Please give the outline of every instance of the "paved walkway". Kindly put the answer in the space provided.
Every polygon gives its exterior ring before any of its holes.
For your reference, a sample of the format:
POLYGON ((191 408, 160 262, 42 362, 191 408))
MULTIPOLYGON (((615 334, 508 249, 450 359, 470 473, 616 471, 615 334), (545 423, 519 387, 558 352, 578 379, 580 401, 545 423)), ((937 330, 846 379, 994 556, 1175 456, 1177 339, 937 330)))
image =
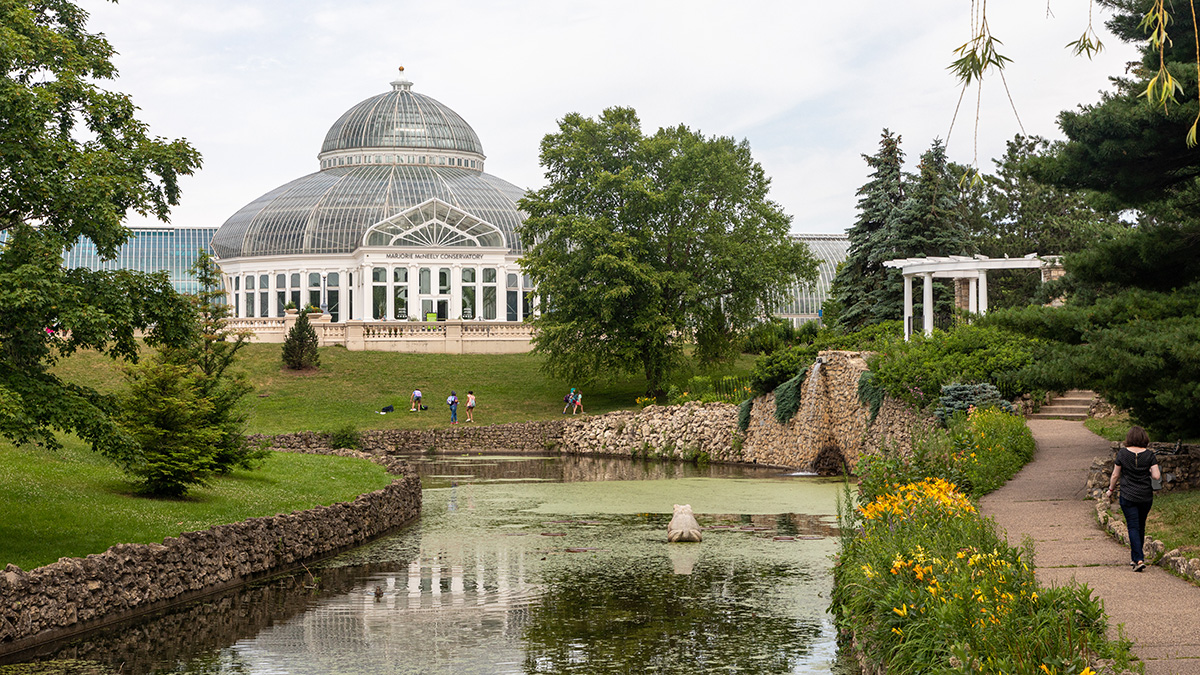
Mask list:
POLYGON ((1034 541, 1036 574, 1042 585, 1062 584, 1073 578, 1088 585, 1104 603, 1111 622, 1110 635, 1116 637, 1116 624, 1124 624, 1126 635, 1134 641, 1134 652, 1145 662, 1147 674, 1200 675, 1200 588, 1152 565, 1141 575, 1130 571, 1128 548, 1109 538, 1096 522, 1093 502, 1084 499, 1085 485, 1092 458, 1109 454, 1109 442, 1089 432, 1081 422, 1057 420, 1028 420, 1038 447, 1034 460, 1002 488, 980 500, 983 513, 994 518, 1012 545, 1020 545, 1027 535, 1034 541))

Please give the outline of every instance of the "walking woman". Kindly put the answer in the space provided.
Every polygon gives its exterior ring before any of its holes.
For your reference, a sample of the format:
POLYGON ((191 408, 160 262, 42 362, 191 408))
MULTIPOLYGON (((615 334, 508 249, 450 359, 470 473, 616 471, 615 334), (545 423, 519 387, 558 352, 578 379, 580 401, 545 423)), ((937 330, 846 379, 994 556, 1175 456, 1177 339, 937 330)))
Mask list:
POLYGON ((1110 498, 1119 481, 1119 502, 1126 519, 1133 571, 1142 572, 1145 568, 1143 548, 1146 522, 1153 500, 1152 480, 1161 480, 1161 472, 1155 453, 1147 448, 1150 441, 1146 432, 1141 426, 1133 426, 1126 435, 1125 447, 1118 449, 1106 497, 1110 498))

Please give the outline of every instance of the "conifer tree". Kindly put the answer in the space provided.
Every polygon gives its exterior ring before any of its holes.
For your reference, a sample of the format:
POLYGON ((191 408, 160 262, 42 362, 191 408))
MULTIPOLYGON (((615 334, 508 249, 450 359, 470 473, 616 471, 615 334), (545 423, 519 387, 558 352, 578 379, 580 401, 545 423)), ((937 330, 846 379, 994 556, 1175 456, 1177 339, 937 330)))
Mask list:
POLYGON ((837 325, 846 330, 856 330, 879 320, 873 309, 873 295, 877 294, 884 278, 882 262, 888 258, 885 237, 890 223, 904 199, 904 188, 902 174, 903 153, 900 148, 900 137, 884 128, 878 153, 873 156, 862 155, 864 159, 873 170, 870 181, 859 188, 858 219, 848 233, 850 244, 847 260, 840 266, 834 280, 832 291, 833 299, 841 306, 837 325))
MULTIPOLYGON (((903 279, 899 268, 882 268, 882 260, 906 258, 973 254, 973 247, 961 223, 957 205, 957 182, 949 172, 944 145, 940 139, 935 139, 929 150, 922 155, 917 175, 909 177, 904 202, 888 222, 884 233, 880 265, 883 270, 881 282, 874 287, 868 297, 875 322, 898 319, 903 315, 903 279)), ((934 287, 935 312, 944 315, 952 312, 954 298, 953 289, 948 283, 940 282, 934 287)), ((914 313, 921 306, 917 295, 914 299, 914 313)))
POLYGON ((286 336, 282 351, 282 359, 288 369, 299 370, 319 367, 318 338, 305 313, 299 313, 295 323, 286 336))

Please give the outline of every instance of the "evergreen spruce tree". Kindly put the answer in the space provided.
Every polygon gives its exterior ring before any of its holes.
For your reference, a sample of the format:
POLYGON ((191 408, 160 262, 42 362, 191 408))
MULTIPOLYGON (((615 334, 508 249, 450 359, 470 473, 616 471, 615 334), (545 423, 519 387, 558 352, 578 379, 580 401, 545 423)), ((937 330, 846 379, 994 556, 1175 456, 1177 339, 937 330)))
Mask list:
POLYGON ((888 259, 885 238, 888 227, 904 199, 902 172, 903 154, 900 148, 900 138, 884 128, 878 153, 873 156, 862 155, 864 159, 873 170, 870 181, 859 189, 858 218, 848 233, 850 242, 847 260, 840 265, 833 283, 832 297, 840 307, 836 324, 844 330, 853 331, 880 320, 873 308, 873 295, 877 294, 886 274, 881 262, 888 259))
POLYGON ((287 368, 297 370, 319 367, 318 338, 305 313, 300 313, 295 323, 286 336, 282 351, 282 359, 287 368))
MULTIPOLYGON (((882 262, 889 259, 972 254, 973 246, 959 219, 957 182, 949 172, 944 144, 936 138, 929 150, 922 155, 918 173, 910 177, 904 202, 888 222, 882 237, 881 283, 875 284, 868 296, 874 323, 903 317, 903 279, 900 269, 882 267, 882 262)), ((949 283, 940 282, 935 285, 935 314, 947 315, 953 312, 954 290, 949 283)), ((920 306, 920 292, 914 289, 914 314, 920 306)))

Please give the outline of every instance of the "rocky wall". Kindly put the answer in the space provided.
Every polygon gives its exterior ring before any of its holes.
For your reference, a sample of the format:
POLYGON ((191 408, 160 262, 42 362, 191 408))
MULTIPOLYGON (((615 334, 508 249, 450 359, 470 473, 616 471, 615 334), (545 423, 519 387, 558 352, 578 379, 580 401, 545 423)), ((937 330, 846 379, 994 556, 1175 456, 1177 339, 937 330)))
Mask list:
MULTIPOLYGON (((404 462, 385 457, 380 461, 399 477, 384 489, 359 496, 354 501, 212 527, 167 538, 160 544, 117 544, 103 553, 65 559, 27 572, 10 564, 0 574, 0 655, 220 591, 360 544, 412 521, 421 509, 421 484, 415 471, 404 462)), ((342 450, 324 453, 367 457, 358 453, 342 450)))
MULTIPOLYGON (((692 461, 700 457, 719 462, 742 462, 785 467, 828 475, 839 474, 847 467, 854 471, 863 453, 877 452, 885 446, 903 453, 911 451, 912 431, 935 423, 933 419, 892 400, 885 400, 875 420, 871 420, 868 408, 858 402, 858 379, 867 369, 864 352, 830 351, 820 353, 822 367, 805 378, 798 412, 784 425, 775 420, 775 394, 753 399, 750 425, 744 434, 737 429, 738 405, 691 402, 677 406, 651 406, 635 411, 619 411, 601 415, 572 416, 562 420, 420 430, 387 430, 363 432, 363 449, 376 454, 391 452, 452 452, 472 450, 593 455, 692 461)), ((269 444, 279 449, 316 450, 329 447, 330 434, 308 432, 270 437, 269 444)))

